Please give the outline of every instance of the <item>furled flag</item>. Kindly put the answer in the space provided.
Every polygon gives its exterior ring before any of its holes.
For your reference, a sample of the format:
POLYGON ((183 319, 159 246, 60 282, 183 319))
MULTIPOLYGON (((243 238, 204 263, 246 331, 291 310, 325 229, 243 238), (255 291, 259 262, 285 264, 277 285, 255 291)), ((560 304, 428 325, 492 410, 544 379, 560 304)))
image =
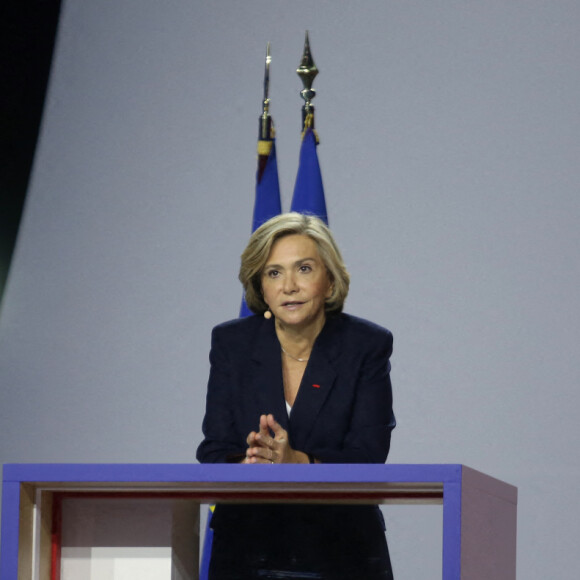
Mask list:
MULTIPOLYGON (((273 123, 269 111, 269 68, 271 60, 270 51, 270 46, 268 42, 267 47, 264 83, 264 89, 263 112, 260 118, 260 130, 258 144, 258 165, 256 175, 255 198, 252 225, 252 233, 269 219, 281 213, 281 204, 273 123)), ((213 538, 213 531, 211 527, 211 520, 215 506, 210 506, 207 519, 200 570, 200 580, 208 580, 213 538)), ((243 297, 239 316, 242 318, 253 314, 248 307, 243 297)))
POLYGON ((281 213, 281 206, 276 154, 275 139, 269 140, 260 140, 258 143, 258 168, 256 176, 256 189, 252 228, 252 232, 258 228, 269 219, 281 213))
POLYGON ((291 207, 291 211, 314 215, 318 217, 328 224, 328 219, 323 186, 316 148, 317 148, 317 138, 313 128, 306 128, 301 147, 298 172, 297 174, 291 207))
MULTIPOLYGON (((270 52, 270 46, 268 42, 267 49, 264 82, 264 89, 263 112, 260 118, 260 129, 258 145, 258 166, 256 176, 256 187, 252 228, 253 232, 269 219, 281 213, 281 204, 273 123, 269 111, 269 66, 271 61, 270 52)), ((245 317, 252 314, 243 297, 240 312, 240 317, 245 317)))
POLYGON ((310 51, 308 32, 306 32, 304 48, 300 65, 296 72, 302 80, 304 88, 300 93, 305 102, 302 108, 303 130, 300 154, 299 165, 291 207, 291 211, 315 215, 328 224, 328 220, 322 180, 317 153, 318 137, 314 129, 314 108, 311 102, 317 92, 311 86, 318 72, 310 51))

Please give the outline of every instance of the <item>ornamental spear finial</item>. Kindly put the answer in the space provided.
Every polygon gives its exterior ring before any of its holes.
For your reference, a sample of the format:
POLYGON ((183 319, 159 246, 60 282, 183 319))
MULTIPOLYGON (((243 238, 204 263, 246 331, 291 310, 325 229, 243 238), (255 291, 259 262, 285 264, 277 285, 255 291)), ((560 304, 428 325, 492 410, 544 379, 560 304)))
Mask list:
POLYGON ((270 41, 267 45, 264 78, 264 92, 262 110, 262 114, 260 118, 259 140, 268 141, 273 138, 272 131, 272 121, 269 112, 269 106, 270 102, 269 95, 269 72, 271 60, 270 49, 270 41))
POLYGON ((312 87, 312 83, 319 72, 313 60, 310 49, 308 31, 306 31, 304 49, 300 65, 296 71, 302 81, 304 88, 300 93, 305 102, 302 111, 302 119, 303 131, 307 127, 314 129, 314 108, 311 102, 317 92, 312 87))

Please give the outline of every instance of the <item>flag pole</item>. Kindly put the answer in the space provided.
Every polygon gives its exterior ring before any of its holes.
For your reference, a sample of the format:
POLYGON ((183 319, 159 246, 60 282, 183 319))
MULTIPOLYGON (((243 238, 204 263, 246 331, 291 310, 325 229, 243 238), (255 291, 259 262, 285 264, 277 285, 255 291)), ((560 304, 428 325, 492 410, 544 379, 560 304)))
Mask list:
POLYGON ((296 72, 301 79, 304 87, 300 94, 305 103, 302 109, 302 129, 303 133, 308 127, 314 129, 314 107, 311 100, 316 96, 316 90, 312 88, 312 84, 319 71, 313 60, 310 48, 308 31, 306 30, 304 47, 301 62, 296 72))
POLYGON ((276 155, 274 123, 270 114, 270 101, 269 94, 271 57, 270 50, 270 43, 267 42, 263 87, 262 111, 259 121, 259 131, 257 149, 258 159, 256 175, 256 192, 253 216, 252 231, 256 230, 259 226, 272 217, 281 213, 281 205, 276 155))
POLYGON ((263 88, 262 113, 259 120, 259 131, 257 153, 258 151, 258 158, 257 181, 259 182, 262 178, 273 144, 274 133, 275 133, 271 116, 269 113, 270 103, 269 92, 271 56, 270 51, 270 42, 267 43, 263 88))
POLYGON ((269 94, 270 68, 271 61, 270 46, 270 42, 267 43, 263 86, 263 95, 262 114, 260 118, 259 140, 271 140, 271 134, 272 126, 271 117, 269 114, 269 107, 270 103, 269 94))
POLYGON ((308 31, 306 31, 303 55, 299 66, 296 72, 301 79, 304 87, 300 94, 304 102, 302 109, 302 136, 298 169, 291 206, 291 211, 307 214, 315 215, 328 224, 328 219, 321 173, 316 149, 319 142, 318 136, 314 127, 314 108, 312 101, 316 94, 316 90, 312 88, 312 84, 319 71, 314 62, 310 48, 308 31))

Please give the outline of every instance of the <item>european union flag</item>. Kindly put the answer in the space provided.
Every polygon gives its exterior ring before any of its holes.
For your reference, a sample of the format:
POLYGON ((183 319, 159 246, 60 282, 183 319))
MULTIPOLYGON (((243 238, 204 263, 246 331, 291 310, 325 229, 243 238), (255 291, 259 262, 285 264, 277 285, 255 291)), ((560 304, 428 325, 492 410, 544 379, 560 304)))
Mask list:
MULTIPOLYGON (((252 228, 252 232, 258 228, 269 219, 281 213, 281 204, 276 155, 275 139, 265 141, 260 140, 258 143, 258 167, 256 177, 256 188, 252 228)), ((243 297, 239 317, 246 317, 253 314, 247 305, 243 297)))
MULTIPOLYGON (((252 233, 269 219, 281 213, 282 214, 273 123, 269 113, 269 100, 268 95, 269 87, 270 45, 268 42, 266 57, 264 84, 263 114, 260 118, 260 130, 258 144, 258 166, 256 174, 256 184, 252 228, 252 233)), ((213 540, 213 531, 211 527, 211 522, 214 506, 210 506, 207 522, 200 569, 200 580, 207 580, 209 572, 213 540)), ((252 314, 243 296, 239 316, 246 317, 252 314)))
POLYGON ((253 217, 252 232, 258 228, 269 219, 281 213, 281 204, 276 155, 275 138, 270 141, 260 141, 258 145, 259 158, 256 179, 256 191, 253 217), (261 150, 270 150, 266 155, 260 154, 261 150))

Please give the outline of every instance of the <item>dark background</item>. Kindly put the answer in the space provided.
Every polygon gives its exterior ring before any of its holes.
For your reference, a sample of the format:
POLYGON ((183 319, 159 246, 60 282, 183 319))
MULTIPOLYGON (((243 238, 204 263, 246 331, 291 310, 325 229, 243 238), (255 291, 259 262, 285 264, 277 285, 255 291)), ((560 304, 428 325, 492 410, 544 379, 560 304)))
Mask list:
POLYGON ((1 156, 0 175, 0 299, 3 293, 30 177, 41 120, 61 4, 60 0, 3 0, 0 9, 0 152, 1 156))

